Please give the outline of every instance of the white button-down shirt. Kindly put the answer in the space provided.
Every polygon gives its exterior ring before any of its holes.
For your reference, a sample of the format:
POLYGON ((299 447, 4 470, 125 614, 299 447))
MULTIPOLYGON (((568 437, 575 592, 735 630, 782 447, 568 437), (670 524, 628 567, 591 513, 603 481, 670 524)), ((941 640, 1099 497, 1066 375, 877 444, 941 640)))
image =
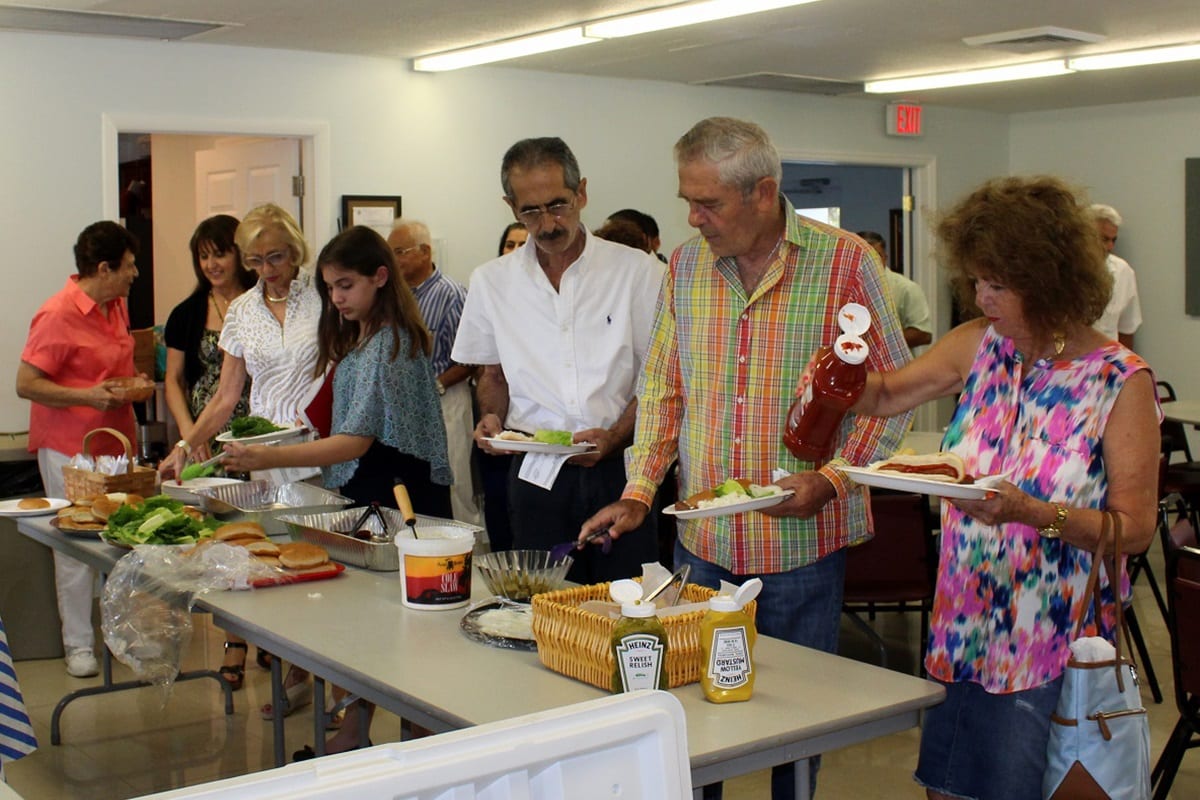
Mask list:
POLYGON ((587 241, 581 255, 562 275, 557 293, 539 265, 534 242, 478 267, 472 277, 452 355, 455 363, 502 366, 509 389, 509 407, 505 427, 532 432, 540 428, 575 431, 613 425, 632 399, 647 348, 664 266, 650 254, 601 239, 582 229, 587 241))

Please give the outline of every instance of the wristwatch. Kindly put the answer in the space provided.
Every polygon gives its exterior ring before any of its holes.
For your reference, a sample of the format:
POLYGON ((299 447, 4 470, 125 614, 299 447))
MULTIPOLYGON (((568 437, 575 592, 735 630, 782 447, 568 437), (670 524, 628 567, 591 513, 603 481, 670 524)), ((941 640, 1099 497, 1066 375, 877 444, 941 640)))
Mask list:
POLYGON ((440 396, 444 396, 446 392, 446 388, 443 383, 439 379, 435 379, 435 384, 437 392, 440 396))
POLYGON ((184 439, 180 439, 175 446, 178 449, 182 449, 186 454, 190 456, 192 451, 192 446, 184 439))
POLYGON ((1056 510, 1055 519, 1049 525, 1040 527, 1036 529, 1040 536, 1047 539, 1060 539, 1069 512, 1067 507, 1057 503, 1052 503, 1056 510))

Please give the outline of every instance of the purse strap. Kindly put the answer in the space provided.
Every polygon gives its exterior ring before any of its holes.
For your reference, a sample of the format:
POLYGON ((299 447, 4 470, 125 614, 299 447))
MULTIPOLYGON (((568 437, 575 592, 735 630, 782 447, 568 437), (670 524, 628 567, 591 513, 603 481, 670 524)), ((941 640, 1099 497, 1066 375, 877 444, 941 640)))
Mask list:
POLYGON ((1119 515, 1111 511, 1103 511, 1102 516, 1102 526, 1083 599, 1083 605, 1075 632, 1075 639, 1080 638, 1084 632, 1087 605, 1092 604, 1097 633, 1100 631, 1103 611, 1099 581, 1100 572, 1104 564, 1108 565, 1106 570, 1114 597, 1116 628, 1114 639, 1116 677, 1119 690, 1124 691, 1123 677, 1120 668, 1122 661, 1122 638, 1128 651, 1129 663, 1134 666, 1131 635, 1124 618, 1124 607, 1121 596, 1121 572, 1119 568, 1121 556, 1122 521, 1119 515), (1106 542, 1109 537, 1110 529, 1113 543, 1112 555, 1105 559, 1106 542))

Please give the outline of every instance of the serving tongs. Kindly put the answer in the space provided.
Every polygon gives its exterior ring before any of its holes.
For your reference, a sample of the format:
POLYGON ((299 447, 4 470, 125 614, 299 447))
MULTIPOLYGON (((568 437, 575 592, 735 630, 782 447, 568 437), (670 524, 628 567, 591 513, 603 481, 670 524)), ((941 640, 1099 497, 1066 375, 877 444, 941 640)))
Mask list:
POLYGON ((558 562, 565 556, 569 555, 578 550, 582 550, 587 543, 598 543, 601 548, 601 552, 607 555, 612 549, 612 538, 607 528, 603 528, 592 533, 582 539, 576 539, 561 543, 551 548, 550 553, 550 563, 558 562))
POLYGON ((672 574, 669 578, 643 598, 641 602, 646 603, 653 602, 659 595, 663 595, 673 585, 678 584, 671 595, 664 595, 667 599, 663 606, 668 607, 676 605, 680 597, 690 575, 690 565, 686 565, 672 574))
POLYGON ((381 527, 379 532, 371 530, 369 541, 373 544, 384 544, 392 542, 395 535, 389 531, 387 520, 381 509, 378 501, 372 501, 352 527, 352 535, 356 535, 358 531, 362 529, 368 519, 373 515, 378 519, 381 527))

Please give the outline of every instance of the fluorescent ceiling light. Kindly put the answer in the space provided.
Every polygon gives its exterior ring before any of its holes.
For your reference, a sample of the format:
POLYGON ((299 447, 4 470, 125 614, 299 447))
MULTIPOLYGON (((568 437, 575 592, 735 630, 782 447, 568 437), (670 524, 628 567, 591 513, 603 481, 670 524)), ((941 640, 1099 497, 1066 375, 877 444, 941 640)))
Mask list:
POLYGON ((1148 65, 1200 59, 1200 44, 1187 44, 1138 50, 1083 56, 1068 59, 1068 64, 1073 70, 1094 70, 1148 65))
POLYGON ((867 93, 894 93, 1018 80, 1067 74, 1073 71, 1063 58, 1008 66, 865 82, 864 89, 867 93))
POLYGON ((585 25, 584 29, 585 35, 602 38, 615 38, 767 11, 809 3, 816 0, 705 0, 705 1, 670 6, 645 12, 631 14, 585 25))
POLYGON ((592 43, 599 39, 586 37, 581 26, 545 33, 541 33, 509 40, 414 59, 413 70, 433 72, 450 70, 505 60, 592 43))

